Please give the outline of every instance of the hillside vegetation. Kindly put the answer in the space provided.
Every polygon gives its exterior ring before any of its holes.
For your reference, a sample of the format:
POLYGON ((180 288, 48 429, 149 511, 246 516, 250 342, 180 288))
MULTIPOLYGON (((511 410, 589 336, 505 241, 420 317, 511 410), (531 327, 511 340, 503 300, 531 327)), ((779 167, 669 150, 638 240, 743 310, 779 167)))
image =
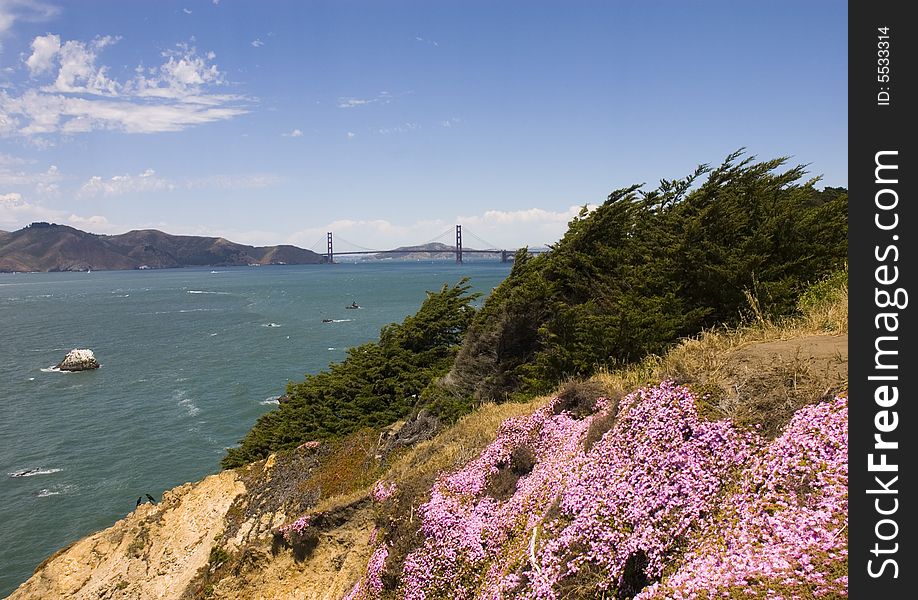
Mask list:
POLYGON ((485 402, 527 399, 553 390, 563 381, 617 368, 663 352, 682 338, 715 326, 736 324, 754 314, 763 319, 792 313, 806 286, 844 267, 847 254, 847 193, 839 188, 815 189, 815 180, 803 181, 804 167, 784 168, 784 158, 760 162, 736 152, 715 169, 704 165, 684 179, 664 180, 653 191, 634 186, 612 192, 602 205, 573 219, 565 236, 549 253, 533 257, 521 250, 509 276, 475 313, 464 282, 428 295, 417 315, 383 329, 379 341, 351 349, 344 361, 287 388, 288 401, 264 416, 223 461, 223 467, 235 467, 306 442, 338 438, 360 428, 384 426, 424 408, 443 422, 451 422, 485 402))

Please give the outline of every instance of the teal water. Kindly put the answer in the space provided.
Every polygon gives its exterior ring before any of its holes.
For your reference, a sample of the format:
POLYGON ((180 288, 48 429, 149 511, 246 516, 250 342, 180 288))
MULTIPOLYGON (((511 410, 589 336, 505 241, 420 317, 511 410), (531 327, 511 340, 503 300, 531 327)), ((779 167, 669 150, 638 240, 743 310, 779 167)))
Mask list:
POLYGON ((286 383, 344 358, 347 348, 376 338, 380 327, 417 311, 425 292, 469 276, 474 289, 487 293, 507 275, 510 266, 485 262, 462 265, 439 262, 324 265, 0 275, 0 598, 10 593, 51 553, 82 536, 108 526, 134 509, 137 497, 149 493, 158 499, 163 491, 218 471, 225 448, 236 444, 261 414, 273 408, 286 383), (47 370, 75 347, 92 349, 103 367, 91 372, 63 373, 47 370), (41 469, 28 477, 9 477, 25 469, 41 469), (361 310, 344 310, 354 300, 361 310))

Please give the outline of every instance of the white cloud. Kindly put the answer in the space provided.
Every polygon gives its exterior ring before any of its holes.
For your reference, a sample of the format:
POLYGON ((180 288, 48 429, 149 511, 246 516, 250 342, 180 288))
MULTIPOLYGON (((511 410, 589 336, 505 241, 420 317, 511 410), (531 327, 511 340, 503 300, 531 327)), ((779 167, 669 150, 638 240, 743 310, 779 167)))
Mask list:
POLYGON ((349 131, 346 134, 347 139, 351 139, 355 138, 357 134, 353 132, 349 131))
POLYGON ((415 40, 421 43, 424 43, 432 45, 436 47, 437 47, 439 46, 438 42, 418 36, 415 36, 415 40))
POLYGON ((126 91, 140 97, 178 100, 183 102, 210 105, 219 105, 225 101, 239 99, 232 96, 207 94, 204 88, 221 86, 226 83, 224 73, 219 70, 216 64, 207 64, 215 59, 215 53, 209 52, 203 57, 199 55, 196 48, 183 43, 176 45, 176 48, 163 51, 160 55, 167 60, 156 69, 145 70, 141 68, 135 69, 135 78, 126 87, 126 91))
POLYGON ((19 165, 29 164, 31 161, 22 158, 7 154, 0 154, 0 166, 4 166, 19 165))
POLYGON ((291 131, 286 133, 281 134, 282 136, 287 137, 301 137, 304 135, 302 131, 300 129, 296 128, 291 131))
POLYGON ((447 128, 451 128, 455 126, 461 122, 461 119, 454 117, 453 118, 442 120, 440 123, 441 127, 447 128))
POLYGON ((33 221, 51 221, 61 218, 61 212, 46 208, 38 204, 27 201, 20 192, 9 192, 0 194, 0 223, 6 228, 25 225, 33 221))
POLYGON ((221 174, 186 180, 178 184, 187 189, 219 189, 228 190, 251 189, 258 189, 271 187, 282 182, 282 178, 276 175, 270 174, 236 175, 222 175, 221 174))
POLYGON ((460 220, 464 223, 475 224, 502 225, 522 223, 567 223, 580 211, 580 206, 572 206, 566 211, 550 211, 539 208, 535 208, 513 211, 489 210, 479 216, 462 217, 460 220))
POLYGON ((258 48, 264 46, 264 41, 263 43, 260 39, 256 39, 251 42, 251 46, 258 48))
POLYGON ((217 93, 218 88, 226 85, 225 75, 213 62, 216 56, 212 51, 201 56, 194 47, 182 43, 161 53, 163 61, 158 67, 136 67, 133 78, 122 82, 109 78, 107 66, 97 66, 99 52, 120 39, 109 36, 100 36, 87 43, 76 41, 61 42, 58 36, 50 34, 33 39, 31 55, 24 61, 33 77, 50 73, 54 80, 40 87, 28 89, 19 95, 0 89, 0 136, 21 135, 39 144, 42 136, 57 134, 71 135, 98 130, 113 130, 128 133, 148 133, 178 131, 192 126, 233 118, 247 112, 246 97, 217 93))
POLYGON ((104 178, 100 176, 92 176, 77 190, 76 197, 82 199, 96 197, 113 197, 153 192, 171 192, 177 190, 221 189, 226 190, 266 188, 275 185, 281 181, 279 177, 269 174, 241 175, 215 175, 197 178, 177 180, 158 176, 153 169, 148 169, 137 175, 125 174, 104 178))
POLYGON ((167 191, 175 189, 175 184, 166 179, 156 176, 155 171, 150 168, 138 175, 117 175, 107 179, 97 176, 93 176, 81 186, 77 193, 77 198, 85 198, 99 196, 119 196, 129 194, 142 193, 158 191, 167 191))
POLYGON ((109 227, 109 222, 107 218, 103 216, 96 215, 88 217, 82 217, 72 213, 67 219, 69 223, 79 228, 92 228, 96 230, 109 227))
POLYGON ((337 98, 337 108, 354 108, 371 104, 389 104, 399 97, 414 93, 409 91, 396 95, 394 95, 387 91, 382 91, 372 98, 361 98, 346 96, 337 98))
POLYGON ((60 36, 52 34, 43 36, 39 36, 34 39, 31 45, 32 49, 32 53, 26 61, 27 66, 32 75, 38 75, 50 71, 54 65, 54 61, 61 49, 60 36))
POLYGON ((17 21, 28 22, 44 22, 56 16, 60 11, 57 7, 39 0, 0 0, 0 38, 12 29, 17 21))
POLYGON ((354 97, 342 97, 338 99, 338 108, 353 108, 359 106, 365 105, 373 102, 373 100, 353 98, 354 97))
POLYGON ((187 8, 183 8, 183 12, 188 15, 191 15, 193 11, 187 8))
POLYGON ((42 194, 50 193, 56 191, 56 185, 62 178, 56 165, 49 166, 45 171, 33 172, 27 171, 20 168, 16 169, 10 168, 14 166, 19 167, 27 162, 4 155, 0 155, 0 188, 22 188, 35 185, 37 191, 42 194))
MULTIPOLYGON (((570 221, 579 214, 582 206, 574 205, 565 210, 557 211, 547 210, 540 208, 531 208, 512 211, 489 210, 479 215, 457 216, 456 222, 470 228, 475 235, 504 247, 511 248, 524 244, 541 245, 555 242, 563 236, 570 221)), ((593 211, 597 205, 588 205, 588 210, 593 211)), ((474 246, 471 240, 467 245, 474 246)))
POLYGON ((401 125, 389 128, 382 128, 378 129, 378 133, 384 135, 388 135, 400 133, 404 133, 420 129, 420 125, 416 123, 412 122, 407 122, 401 125))
POLYGON ((410 224, 397 224, 385 219, 367 219, 363 220, 339 219, 318 227, 312 227, 296 232, 288 237, 287 242, 305 248, 310 248, 317 240, 321 240, 321 249, 323 254, 325 249, 325 233, 331 231, 336 235, 335 246, 337 250, 357 249, 356 245, 348 244, 352 242, 365 248, 376 249, 389 249, 402 245, 421 243, 440 233, 447 225, 440 220, 420 221, 410 224))
MULTIPOLYGON (((116 42, 117 38, 106 36, 96 38, 89 44, 77 41, 68 41, 60 45, 57 53, 47 56, 47 62, 56 57, 59 64, 58 74, 54 84, 45 87, 45 91, 54 92, 89 94, 108 96, 116 96, 119 92, 120 86, 106 75, 108 67, 96 67, 97 52, 116 42)), ((44 67, 49 71, 52 65, 42 64, 38 59, 38 66, 44 67)), ((44 45, 49 46, 53 45, 53 41, 44 45)), ((34 51, 29 60, 36 56, 34 51)))

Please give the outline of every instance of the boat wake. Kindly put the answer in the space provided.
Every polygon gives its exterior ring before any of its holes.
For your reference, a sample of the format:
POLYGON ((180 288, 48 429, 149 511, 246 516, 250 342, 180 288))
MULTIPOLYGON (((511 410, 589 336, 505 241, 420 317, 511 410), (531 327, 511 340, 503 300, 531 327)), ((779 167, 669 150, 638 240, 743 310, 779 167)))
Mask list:
POLYGON ((41 498, 55 496, 69 493, 77 489, 76 485, 68 484, 63 485, 58 485, 47 488, 43 488, 36 492, 36 497, 41 498))
POLYGON ((45 469, 37 466, 36 468, 24 469, 8 473, 9 477, 13 478, 28 477, 51 474, 59 472, 63 469, 57 468, 51 468, 45 469))
POLYGON ((259 402, 260 405, 279 405, 280 396, 271 396, 259 402))

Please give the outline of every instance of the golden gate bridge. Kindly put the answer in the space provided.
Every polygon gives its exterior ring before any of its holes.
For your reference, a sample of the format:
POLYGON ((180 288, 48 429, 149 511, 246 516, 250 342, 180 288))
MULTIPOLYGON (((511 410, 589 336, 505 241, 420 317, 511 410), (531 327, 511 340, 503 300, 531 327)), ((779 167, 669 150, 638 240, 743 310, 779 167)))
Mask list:
MULTIPOLYGON (((382 250, 370 249, 346 240, 338 236, 337 239, 356 249, 342 250, 335 251, 335 237, 331 231, 326 233, 325 255, 327 263, 335 263, 335 256, 343 256, 401 254, 407 254, 413 252, 454 253, 456 263, 463 263, 463 255, 491 255, 498 256, 502 262, 509 262, 515 254, 515 250, 501 249, 466 230, 466 235, 475 242, 484 245, 483 249, 466 248, 463 244, 463 232, 462 225, 456 224, 455 230, 451 228, 432 239, 419 245, 402 247, 398 249, 382 250), (441 249, 424 248, 425 246, 442 241, 448 237, 455 244, 441 249), (455 237, 451 238, 454 231, 455 237)), ((316 242, 311 249, 321 254, 320 241, 316 242)), ((529 253, 537 253, 543 251, 539 249, 530 249, 529 253)))

